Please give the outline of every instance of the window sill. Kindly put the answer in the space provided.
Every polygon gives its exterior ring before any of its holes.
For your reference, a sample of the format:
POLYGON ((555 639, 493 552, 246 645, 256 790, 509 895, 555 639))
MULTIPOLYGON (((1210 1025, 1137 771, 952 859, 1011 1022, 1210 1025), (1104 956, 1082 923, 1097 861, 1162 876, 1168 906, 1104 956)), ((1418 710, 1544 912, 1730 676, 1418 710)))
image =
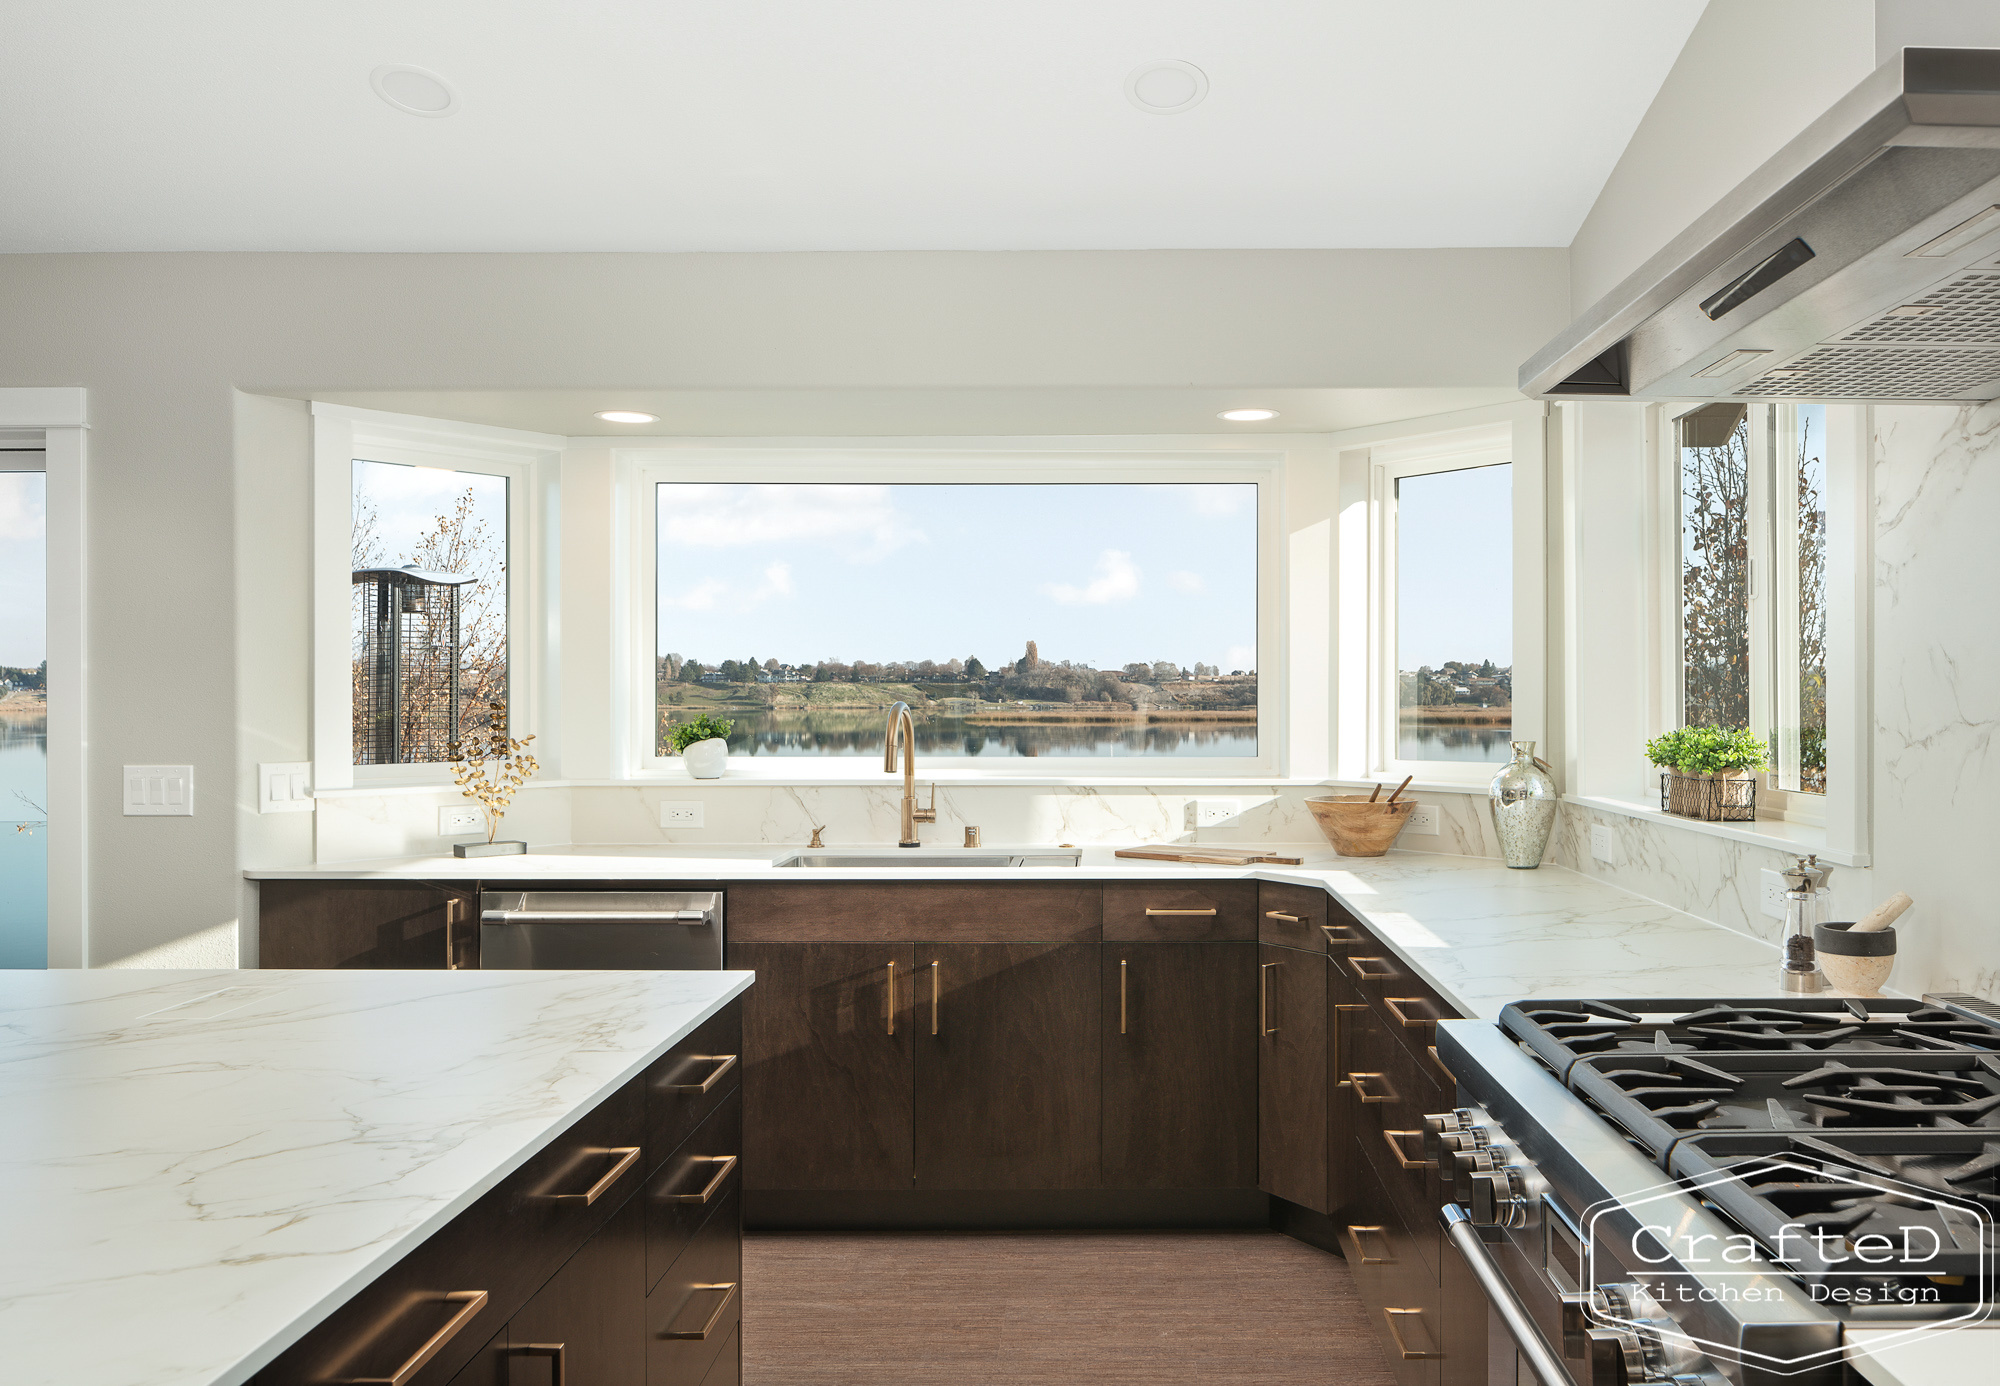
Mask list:
POLYGON ((1711 822, 1668 814, 1639 803, 1600 796, 1564 795, 1564 803, 1666 826, 1795 854, 1814 854, 1835 865, 1866 868, 1871 862, 1867 853, 1832 850, 1826 846, 1826 832, 1823 826, 1783 820, 1758 820, 1750 824, 1711 822))

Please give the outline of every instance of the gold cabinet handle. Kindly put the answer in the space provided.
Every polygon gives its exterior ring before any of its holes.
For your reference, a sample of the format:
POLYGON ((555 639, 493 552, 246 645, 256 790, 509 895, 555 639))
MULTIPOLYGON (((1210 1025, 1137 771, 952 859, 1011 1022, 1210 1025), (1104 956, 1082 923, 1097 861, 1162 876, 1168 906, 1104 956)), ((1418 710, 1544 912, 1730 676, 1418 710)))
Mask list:
POLYGON ((1297 924, 1303 921, 1299 916, 1276 910, 1265 911, 1265 917, 1287 923, 1297 924))
POLYGON ((566 1352, 564 1343, 535 1343, 510 1347, 507 1351, 510 1356, 548 1357, 551 1363, 550 1386, 564 1386, 566 1352))
POLYGON ((1377 1104, 1393 1102, 1399 1100, 1398 1096, 1387 1082, 1385 1075, 1379 1072, 1353 1072, 1348 1075, 1349 1082, 1356 1094, 1364 1104, 1377 1104), (1381 1080, 1385 1093, 1381 1095, 1371 1095, 1362 1082, 1366 1079, 1381 1080))
POLYGON ((1384 1227, 1379 1225, 1350 1225, 1344 1228, 1344 1235, 1352 1245, 1353 1251, 1351 1259, 1354 1264, 1363 1265, 1395 1264, 1395 1257, 1387 1253, 1389 1244, 1384 1227), (1383 1242, 1385 1254, 1378 1257, 1367 1257, 1360 1238, 1363 1233, 1376 1235, 1383 1242))
POLYGON ((668 1091, 684 1094, 706 1094, 738 1061, 739 1055, 703 1056, 717 1065, 704 1081, 698 1084, 678 1084, 666 1085, 668 1091))
POLYGON ((1457 1081, 1455 1076, 1442 1064, 1437 1045, 1431 1045, 1426 1048, 1428 1056, 1441 1075, 1449 1082, 1456 1086, 1457 1081))
POLYGON ((678 1331, 671 1329, 663 1331, 661 1335, 664 1339, 685 1340, 705 1340, 716 1328, 737 1293, 738 1286, 736 1282, 691 1285, 690 1290, 697 1292, 723 1292, 722 1297, 706 1322, 699 1331, 678 1331))
POLYGON ((1147 907, 1144 912, 1147 917, 1215 917, 1219 911, 1215 908, 1195 909, 1176 909, 1147 907))
POLYGON ((1397 1022, 1405 1029, 1436 1026, 1437 1018, 1413 1017, 1402 1009, 1404 1005, 1427 1004, 1427 998, 1415 997, 1383 997, 1383 1003, 1397 1022))
POLYGON ((940 963, 934 960, 930 965, 932 985, 930 1034, 936 1036, 939 1032, 939 1011, 941 982, 940 977, 940 963))
POLYGON ((708 1182, 699 1192, 668 1195, 662 1196, 662 1201, 686 1204, 705 1204, 718 1190, 738 1163, 738 1157, 734 1155, 694 1157, 695 1163, 712 1163, 719 1166, 708 1182))
POLYGON ((1119 965, 1120 969, 1119 980, 1119 1032, 1122 1036, 1127 1033, 1127 1022, 1128 1014, 1127 999, 1128 961, 1121 959, 1119 965))
POLYGON ((896 962, 892 960, 887 963, 886 1008, 886 1034, 892 1038, 895 1034, 895 1027, 897 1003, 896 990, 896 962))
POLYGON ((1329 944, 1338 944, 1351 945, 1364 943, 1366 939, 1359 931, 1347 925, 1335 925, 1329 924, 1320 926, 1329 944), (1335 933, 1336 929, 1342 930, 1340 934, 1335 933))
POLYGON ((1355 978, 1362 981, 1391 979, 1401 975, 1386 958, 1378 957, 1350 957, 1346 960, 1355 978), (1372 972, 1364 969, 1363 964, 1378 964, 1382 970, 1372 972))
POLYGON ((1259 1012, 1260 1036, 1267 1036, 1276 1033, 1276 1027, 1270 1023, 1269 986, 1271 969, 1283 966, 1281 962, 1260 964, 1259 991, 1259 1012))
POLYGON ((1334 1084, 1336 1088, 1348 1085, 1351 1075, 1344 1075, 1342 1053, 1343 1048, 1341 1014, 1345 1012, 1365 1011, 1369 1008, 1364 1004, 1337 1004, 1333 1007, 1332 1064, 1331 1072, 1335 1075, 1334 1084))
POLYGON ((347 1377, 348 1386, 406 1386, 431 1359, 478 1315, 488 1302, 488 1292, 484 1290, 450 1292, 441 1297, 444 1302, 461 1304, 461 1308, 388 1377, 347 1377))
POLYGON ((584 1193, 554 1195, 553 1202, 589 1206, 595 1203, 640 1157, 642 1147, 607 1148, 598 1153, 622 1155, 613 1167, 602 1176, 584 1193))
POLYGON ((1402 1169, 1407 1170, 1425 1169, 1430 1167, 1430 1161, 1421 1157, 1413 1159, 1408 1156, 1400 1143, 1402 1139, 1414 1137, 1422 1140, 1425 1133, 1417 1130, 1385 1130, 1381 1133, 1392 1154, 1402 1169))
POLYGON ((447 899, 445 907, 445 965, 447 970, 458 970, 458 965, 454 929, 455 925, 465 922, 467 911, 467 901, 461 897, 447 899))
POLYGON ((1407 1308, 1385 1307, 1383 1311, 1390 1335, 1401 1358, 1406 1361, 1432 1360, 1441 1359, 1444 1354, 1432 1351, 1412 1351, 1404 1340, 1398 1326, 1398 1319, 1402 1317, 1414 1317, 1421 1321, 1424 1311, 1420 1308, 1407 1308))

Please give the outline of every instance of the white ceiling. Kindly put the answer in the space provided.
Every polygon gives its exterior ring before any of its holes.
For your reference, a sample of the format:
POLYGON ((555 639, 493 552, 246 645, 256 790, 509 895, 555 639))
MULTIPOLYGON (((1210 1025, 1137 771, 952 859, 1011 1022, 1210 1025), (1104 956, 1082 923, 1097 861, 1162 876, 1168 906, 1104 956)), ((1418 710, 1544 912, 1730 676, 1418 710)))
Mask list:
POLYGON ((173 5, 114 0, 0 0, 7 55, 0 87, 0 250, 402 250, 425 251, 1394 247, 1567 245, 1686 39, 1704 0, 1007 0, 582 0, 567 4, 513 0, 193 0, 173 5), (1195 63, 1212 83, 1206 101, 1182 115, 1149 115, 1126 101, 1126 74, 1158 58, 1195 63), (457 88, 462 109, 438 120, 399 113, 370 90, 369 72, 387 62, 430 68, 457 88))

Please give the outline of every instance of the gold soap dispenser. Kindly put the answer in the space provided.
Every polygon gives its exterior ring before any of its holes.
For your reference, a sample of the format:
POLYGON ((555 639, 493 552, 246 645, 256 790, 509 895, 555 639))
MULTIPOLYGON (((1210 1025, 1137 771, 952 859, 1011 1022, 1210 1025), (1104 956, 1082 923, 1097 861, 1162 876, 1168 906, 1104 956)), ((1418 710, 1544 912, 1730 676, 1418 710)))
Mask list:
POLYGON ((1799 858, 1793 867, 1781 873, 1786 883, 1785 904, 1785 932, 1780 977, 1781 989, 1795 993, 1818 993, 1827 987, 1826 977, 1817 963, 1813 929, 1825 921, 1830 868, 1818 863, 1816 855, 1799 858))

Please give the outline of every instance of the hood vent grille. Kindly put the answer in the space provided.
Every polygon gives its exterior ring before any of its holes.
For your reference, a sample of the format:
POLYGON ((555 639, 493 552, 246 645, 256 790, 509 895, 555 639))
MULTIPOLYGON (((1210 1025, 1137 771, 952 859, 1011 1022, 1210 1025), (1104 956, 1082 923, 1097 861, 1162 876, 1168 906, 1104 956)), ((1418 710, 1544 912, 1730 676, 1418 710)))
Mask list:
POLYGON ((1827 346, 1810 351, 1779 372, 1768 373, 1751 382, 1740 392, 1747 397, 1827 399, 1889 398, 1951 400, 1990 396, 1995 392, 1986 388, 2000 381, 2000 350, 1941 351, 1930 347, 1827 346))
POLYGON ((1935 311, 1911 315, 1904 309, 1894 309, 1842 336, 1842 343, 1989 345, 2000 341, 2000 272, 1971 273, 1912 300, 1907 308, 1929 308, 1935 311))

